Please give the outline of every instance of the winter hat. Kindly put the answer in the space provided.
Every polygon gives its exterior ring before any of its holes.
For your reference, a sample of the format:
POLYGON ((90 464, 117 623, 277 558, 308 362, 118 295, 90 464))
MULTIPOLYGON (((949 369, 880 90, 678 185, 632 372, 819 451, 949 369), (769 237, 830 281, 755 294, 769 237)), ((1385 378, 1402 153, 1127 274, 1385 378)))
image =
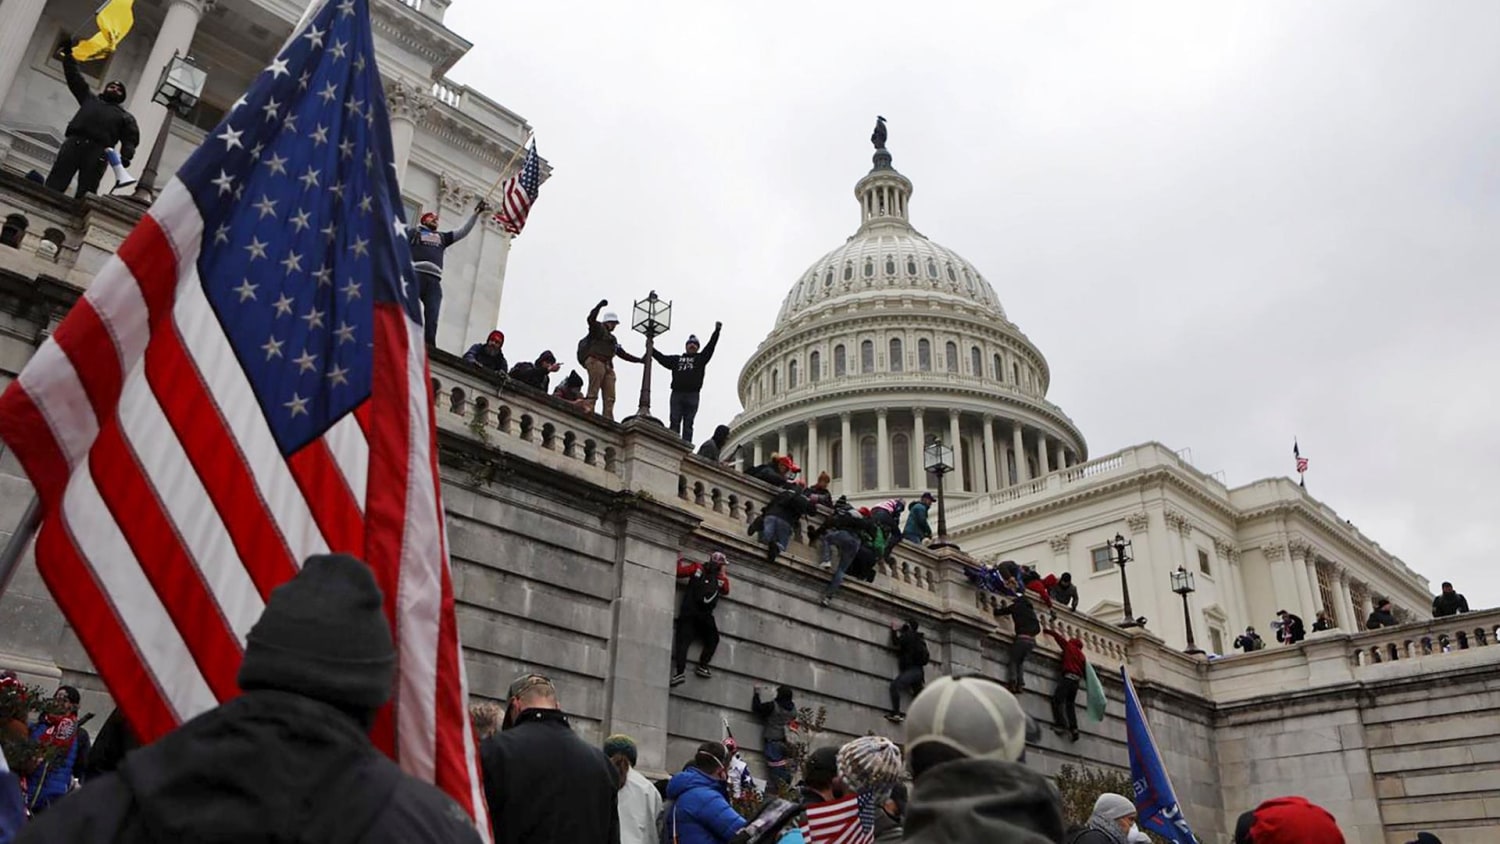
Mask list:
POLYGON ((803 766, 803 779, 811 787, 820 789, 828 787, 837 775, 839 770, 838 759, 839 749, 830 746, 816 749, 809 754, 803 766))
POLYGON ((1322 844, 1344 844, 1344 838, 1333 817, 1325 810, 1301 797, 1290 796, 1271 799, 1261 803, 1256 809, 1244 813, 1239 817, 1234 836, 1235 844, 1302 844, 1307 841, 1322 844))
POLYGON ((556 362, 555 354, 550 350, 544 350, 538 358, 538 363, 540 364, 549 365, 556 362))
POLYGON ((638 755, 637 745, 632 738, 624 734, 613 734, 606 739, 603 746, 603 751, 606 757, 612 757, 616 755, 623 755, 630 763, 632 767, 636 767, 638 755))
POLYGON ((727 564, 727 556, 722 552, 718 551, 710 552, 709 559, 710 562, 721 566, 727 564))
POLYGON ((600 323, 614 323, 618 324, 620 321, 618 315, 614 312, 610 311, 604 313, 600 318, 600 323))
POLYGON ((923 492, 920 497, 921 501, 929 503, 933 502, 935 499, 934 495, 930 492, 923 492))
POLYGON ((985 758, 1016 762, 1023 758, 1026 744, 1027 718, 1016 698, 999 683, 979 677, 942 677, 927 685, 911 704, 906 720, 908 739, 906 749, 914 775, 918 776, 929 767, 957 757, 985 758))
POLYGON ((1137 809, 1133 802, 1122 795, 1107 792, 1102 794, 1097 798, 1091 816, 1101 819, 1111 821, 1137 814, 1137 809))
POLYGON ((565 384, 576 388, 581 387, 584 382, 582 376, 575 370, 571 370, 568 376, 565 380, 565 384))
POLYGON ((1441 840, 1431 833, 1425 832, 1420 832, 1414 840, 1407 844, 1442 844, 1441 840))
POLYGON ((487 340, 490 341, 498 340, 501 345, 503 345, 505 340, 505 336, 503 332, 497 329, 498 330, 492 330, 488 335, 487 340))
POLYGON ((776 701, 780 703, 790 704, 793 699, 793 688, 783 685, 777 688, 776 701))
POLYGON ((837 752, 837 772, 848 788, 854 791, 884 793, 900 780, 903 766, 901 749, 894 741, 882 736, 866 736, 849 741, 837 752))
POLYGON ((339 706, 373 710, 387 702, 392 694, 396 658, 391 633, 383 608, 383 597, 369 566, 350 555, 332 554, 309 557, 298 574, 274 590, 262 614, 248 634, 244 657, 238 675, 238 685, 244 690, 273 689, 291 692, 339 706))
POLYGON ((686 341, 686 345, 701 345, 696 335, 690 335, 686 341))

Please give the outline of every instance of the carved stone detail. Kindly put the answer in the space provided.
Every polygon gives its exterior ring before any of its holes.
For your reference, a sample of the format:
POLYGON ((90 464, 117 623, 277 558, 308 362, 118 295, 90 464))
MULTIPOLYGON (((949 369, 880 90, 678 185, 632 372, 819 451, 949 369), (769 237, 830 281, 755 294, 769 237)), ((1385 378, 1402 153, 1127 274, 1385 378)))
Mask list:
POLYGON ((439 199, 442 207, 456 208, 470 211, 478 198, 478 191, 445 172, 439 175, 439 199))
POLYGON ((1067 534, 1060 534, 1050 538, 1049 541, 1052 551, 1056 554, 1066 553, 1070 545, 1070 536, 1067 534))
POLYGON ((1164 514, 1164 518, 1169 528, 1174 529, 1181 533, 1185 537, 1191 537, 1193 528, 1188 516, 1180 512, 1171 510, 1167 510, 1164 514))
POLYGON ((404 119, 414 123, 421 123, 436 102, 432 97, 416 85, 400 78, 396 78, 385 84, 388 111, 392 120, 404 119))
POLYGON ((1262 546, 1261 550, 1265 557, 1270 561, 1278 561, 1284 559, 1286 555, 1286 545, 1272 543, 1262 546))
POLYGON ((1291 539, 1287 544, 1288 550, 1294 559, 1304 559, 1311 555, 1314 551, 1314 547, 1309 543, 1301 539, 1291 539))
POLYGON ((1143 511, 1129 514, 1126 518, 1127 527, 1134 533, 1144 532, 1149 524, 1149 514, 1143 511))
POLYGON ((1236 560, 1238 556, 1238 551, 1230 542, 1216 536, 1213 540, 1215 549, 1220 557, 1232 562, 1236 560))

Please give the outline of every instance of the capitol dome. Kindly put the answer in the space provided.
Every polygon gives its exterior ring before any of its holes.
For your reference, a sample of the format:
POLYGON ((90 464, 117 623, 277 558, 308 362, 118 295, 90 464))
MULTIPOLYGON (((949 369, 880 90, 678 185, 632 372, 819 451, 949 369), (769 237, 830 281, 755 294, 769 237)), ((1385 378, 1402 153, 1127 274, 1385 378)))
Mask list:
POLYGON ((742 445, 741 458, 761 462, 772 453, 791 453, 809 479, 828 470, 836 491, 862 503, 894 496, 914 497, 937 482, 923 472, 922 445, 937 438, 954 448, 955 471, 944 482, 947 495, 961 499, 1002 490, 1087 460, 1086 442, 1071 420, 1046 397, 1051 375, 1044 356, 1009 319, 994 288, 971 262, 913 229, 908 213, 913 184, 893 167, 882 124, 877 128, 874 167, 854 186, 861 224, 852 236, 809 266, 786 296, 773 329, 743 368, 737 387, 744 411, 732 422, 731 442, 742 445))

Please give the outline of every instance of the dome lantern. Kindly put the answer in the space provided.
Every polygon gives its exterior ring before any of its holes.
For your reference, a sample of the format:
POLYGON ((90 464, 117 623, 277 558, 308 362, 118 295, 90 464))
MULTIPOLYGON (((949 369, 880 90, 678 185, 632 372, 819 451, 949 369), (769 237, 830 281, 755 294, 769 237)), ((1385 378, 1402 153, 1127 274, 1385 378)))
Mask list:
POLYGON ((855 193, 861 207, 862 216, 860 231, 866 231, 877 226, 889 226, 910 230, 907 202, 912 192, 912 183, 892 167, 892 157, 884 145, 887 135, 884 117, 877 117, 877 125, 871 140, 875 147, 872 170, 856 184, 855 193))

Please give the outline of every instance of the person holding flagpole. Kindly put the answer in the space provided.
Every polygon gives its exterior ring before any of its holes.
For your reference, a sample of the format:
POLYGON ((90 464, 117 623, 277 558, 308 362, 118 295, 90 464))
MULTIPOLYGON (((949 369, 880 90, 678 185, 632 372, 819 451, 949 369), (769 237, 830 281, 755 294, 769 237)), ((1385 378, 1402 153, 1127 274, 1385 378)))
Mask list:
POLYGON ((75 53, 77 42, 69 36, 59 54, 68 87, 80 107, 65 129, 65 138, 45 182, 48 188, 64 194, 77 176, 77 199, 97 191, 108 163, 106 153, 118 144, 121 165, 128 167, 139 145, 139 130, 136 120, 123 106, 127 91, 124 82, 111 79, 97 96, 90 88, 79 69, 75 53))

